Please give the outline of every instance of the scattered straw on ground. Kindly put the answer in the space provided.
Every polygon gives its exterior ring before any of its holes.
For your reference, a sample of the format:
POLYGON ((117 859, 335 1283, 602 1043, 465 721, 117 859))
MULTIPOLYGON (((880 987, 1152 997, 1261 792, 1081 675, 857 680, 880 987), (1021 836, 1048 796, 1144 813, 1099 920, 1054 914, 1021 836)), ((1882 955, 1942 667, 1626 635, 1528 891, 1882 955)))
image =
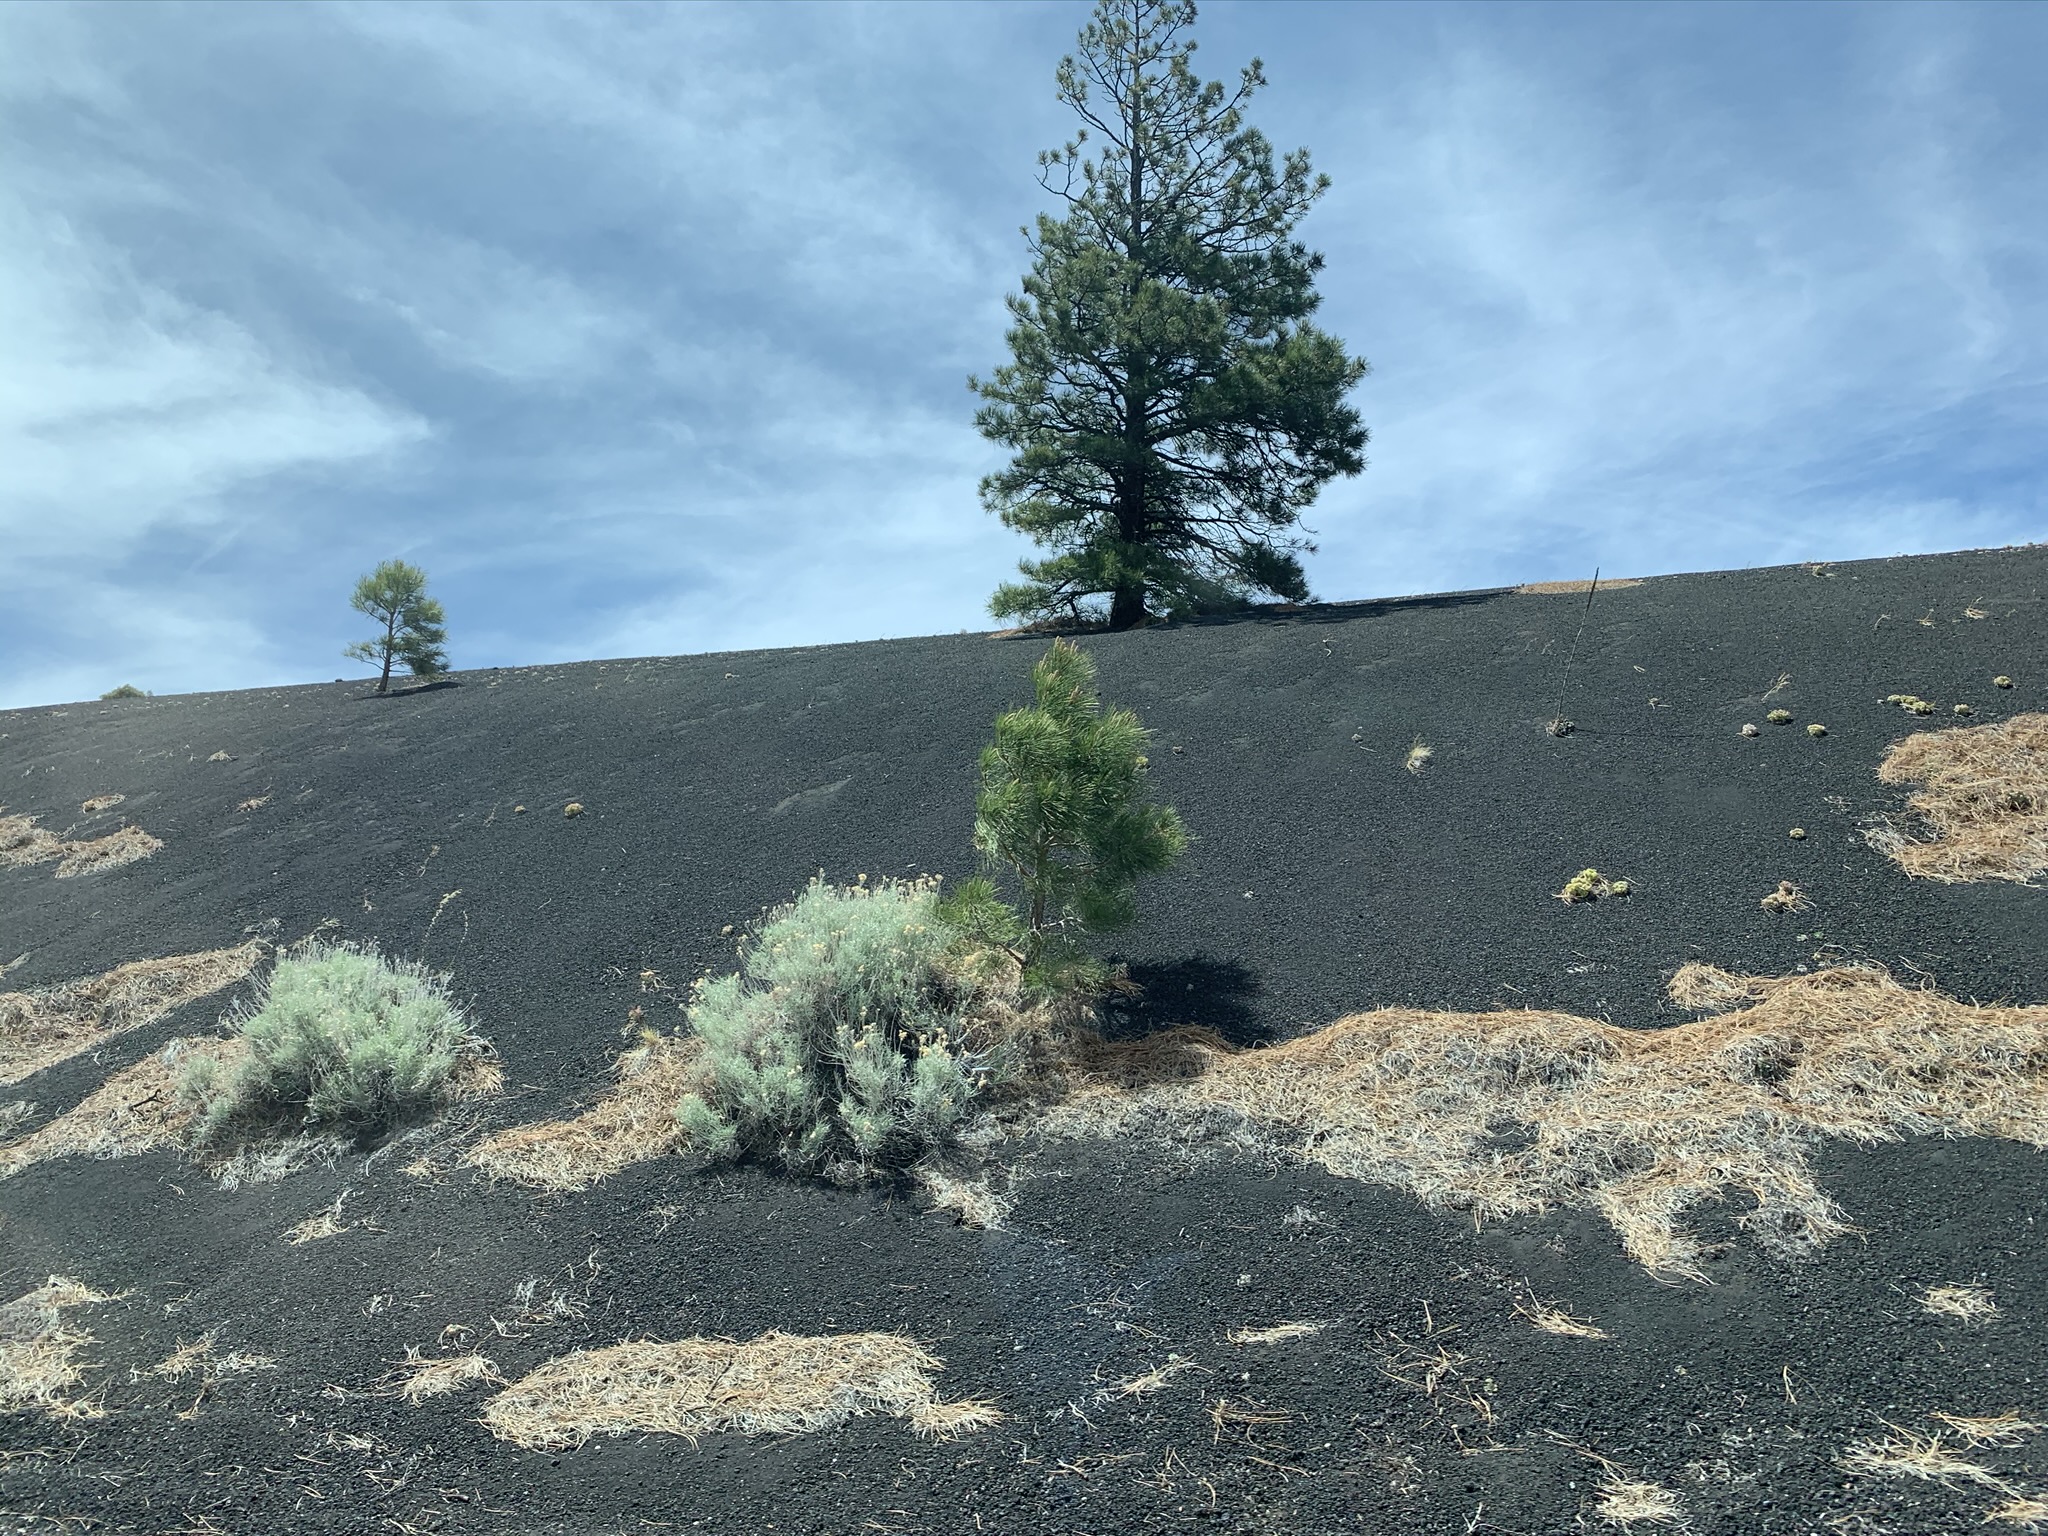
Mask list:
POLYGON ((1562 1336, 1599 1340, 1610 1338, 1608 1332, 1590 1320, 1577 1318, 1559 1306, 1531 1299, 1526 1302, 1518 1299, 1514 1304, 1514 1312, 1527 1320, 1540 1331, 1562 1336))
POLYGON ((1966 1415, 1937 1411, 1930 1416, 1948 1425, 1971 1447, 1986 1444, 2002 1447, 2016 1446, 2027 1436, 2039 1432, 2048 1425, 2026 1419, 2011 1411, 1995 1415, 1966 1415))
POLYGON ((408 1346, 406 1358, 387 1378, 390 1389, 410 1404, 416 1405, 425 1399, 448 1395, 479 1384, 504 1385, 506 1381, 492 1360, 478 1353, 439 1357, 425 1355, 418 1346, 408 1346))
POLYGON ((2015 1524, 2033 1530, 2048 1528, 2048 1501, 2024 1496, 2009 1499, 1987 1512, 1983 1523, 1999 1522, 2015 1524))
POLYGON ((177 1007, 241 981, 261 961, 265 946, 253 941, 237 947, 133 962, 93 977, 24 992, 0 993, 0 1086, 6 1086, 123 1033, 151 1023, 177 1007))
MULTIPOLYGON (((0 817, 0 868, 23 867, 56 861, 58 878, 70 878, 132 863, 148 857, 163 847, 162 842, 136 826, 125 826, 103 837, 74 841, 63 839, 36 824, 38 818, 18 814, 0 817)), ((85 802, 88 812, 97 804, 118 802, 120 796, 85 802)))
POLYGON ((746 1343, 696 1338, 673 1343, 640 1342, 569 1354, 546 1364, 491 1399, 481 1419, 494 1435, 530 1449, 578 1447, 594 1436, 662 1431, 694 1441, 705 1433, 796 1434, 831 1428, 856 1416, 881 1411, 907 1419, 916 1431, 948 1438, 1001 1421, 1001 1415, 986 1401, 938 1402, 932 1380, 944 1363, 906 1336, 876 1333, 808 1337, 772 1332, 746 1343))
POLYGON ((37 825, 34 817, 17 814, 0 817, 0 868, 24 867, 62 858, 64 845, 61 839, 37 825))
POLYGON ((348 1230, 352 1224, 341 1220, 341 1212, 349 1193, 343 1190, 330 1205, 295 1224, 284 1233, 284 1241, 297 1246, 339 1235, 348 1230))
POLYGON ((1971 1324, 1988 1321, 2000 1313, 1989 1288, 1974 1284, 1929 1285, 1921 1297, 1923 1309, 1932 1314, 1971 1324))
MULTIPOLYGON (((1518 595, 1563 595, 1587 593, 1594 585, 1590 579, 1539 582, 1523 584, 1514 589, 1518 595)), ((1642 584, 1643 578, 1605 578, 1598 581, 1598 590, 1606 590, 1631 587, 1642 584)))
POLYGON ((582 1190, 631 1165, 678 1150, 686 1138, 675 1117, 675 1106, 688 1086, 701 1043, 694 1038, 662 1037, 649 1040, 621 1055, 616 1066, 618 1082, 595 1106, 575 1118, 509 1128, 478 1143, 464 1159, 490 1176, 544 1191, 582 1190))
POLYGON ((1607 1522, 1625 1526, 1640 1523, 1669 1523, 1682 1519, 1682 1507, 1676 1496, 1658 1484, 1637 1479, 1624 1478, 1609 1470, 1596 1483, 1595 1512, 1607 1522))
POLYGON ((195 1375, 210 1383, 234 1376, 273 1370, 278 1367, 274 1357, 252 1353, 236 1352, 220 1355, 214 1353, 215 1335, 209 1332, 190 1342, 181 1342, 166 1359, 151 1370, 150 1374, 166 1380, 181 1380, 195 1375))
POLYGON ((1893 745, 1880 764, 1877 776, 1887 784, 1921 783, 1906 803, 1906 811, 1923 825, 1926 835, 1914 836, 1889 823, 1868 830, 1868 839, 1912 876, 1947 883, 1987 880, 2026 882, 2048 871, 2048 713, 2031 713, 1992 724, 1917 733, 1893 745))
POLYGON ((1928 1481, 1952 1490, 1968 1483, 2011 1495, 2016 1491, 1987 1467, 1967 1459, 1945 1442, 1941 1432, 1925 1435, 1882 1420, 1893 1434, 1852 1443, 1837 1460, 1835 1464, 1855 1475, 1928 1481))
POLYGON ((999 1230, 1014 1208, 1014 1199, 992 1189, 986 1182, 962 1178, 936 1168, 918 1169, 918 1182, 931 1201, 933 1209, 952 1212, 961 1224, 978 1230, 999 1230))
POLYGON ((0 1148, 0 1180, 37 1163, 69 1156, 112 1158, 139 1154, 156 1148, 183 1146, 194 1113, 179 1101, 175 1087, 177 1064, 187 1051, 209 1054, 226 1069, 245 1047, 240 1041, 181 1038, 115 1075, 73 1109, 21 1140, 0 1148))
POLYGON ((128 865, 147 858, 164 846, 163 842, 137 826, 127 826, 103 837, 64 844, 62 858, 55 871, 56 878, 67 879, 128 865))
POLYGON ((1431 1206, 1495 1220, 1563 1207, 1591 1207, 1608 1219, 1630 1255, 1655 1274, 1705 1280, 1702 1251, 1680 1220, 1687 1209, 1739 1189, 1753 1204, 1740 1223, 1773 1253, 1810 1254, 1852 1228, 1809 1171, 1809 1148, 1823 1136, 1875 1143, 1916 1135, 1994 1135, 2048 1148, 2048 1007, 1988 1007, 1902 986, 1879 969, 1841 968, 1777 978, 1743 977, 1689 965, 1672 980, 1674 998, 1715 1001, 1729 1012, 1672 1028, 1635 1031, 1556 1012, 1458 1014, 1394 1008, 1349 1016, 1313 1034, 1258 1051, 1237 1051, 1209 1032, 1181 1028, 1122 1046, 1095 1044, 1076 1053, 1066 1099, 1048 1108, 1041 1122, 1054 1135, 1164 1134, 1298 1156, 1333 1173, 1407 1190, 1431 1206))
POLYGON ((1135 1376, 1118 1381, 1103 1397, 1134 1398, 1142 1399, 1160 1391, 1176 1376, 1197 1368, 1194 1362, 1177 1355, 1170 1355, 1167 1361, 1135 1376))
POLYGON ((1327 1325, 1321 1322, 1292 1321, 1261 1328, 1240 1327, 1229 1330, 1226 1337, 1230 1344, 1242 1346, 1275 1344, 1322 1333, 1327 1325))
POLYGON ((98 1417, 100 1411, 95 1405, 64 1397, 65 1391, 84 1381, 84 1369, 75 1356, 81 1348, 93 1342, 92 1336, 67 1325, 64 1315, 71 1308, 119 1299, 64 1277, 52 1276, 40 1287, 0 1307, 0 1411, 14 1411, 34 1407, 63 1417, 98 1417))

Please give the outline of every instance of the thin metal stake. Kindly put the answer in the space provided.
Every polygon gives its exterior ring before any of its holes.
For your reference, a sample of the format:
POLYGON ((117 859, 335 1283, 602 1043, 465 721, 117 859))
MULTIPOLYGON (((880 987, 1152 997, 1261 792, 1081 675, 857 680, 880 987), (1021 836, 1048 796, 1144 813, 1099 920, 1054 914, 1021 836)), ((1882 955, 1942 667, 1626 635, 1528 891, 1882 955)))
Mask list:
POLYGON ((1560 680, 1559 706, 1545 728, 1554 738, 1571 734, 1575 723, 1564 717, 1563 710, 1570 671, 1575 661, 1577 648, 1582 638, 1598 583, 1599 571, 1597 566, 1588 590, 1586 604, 1560 680))

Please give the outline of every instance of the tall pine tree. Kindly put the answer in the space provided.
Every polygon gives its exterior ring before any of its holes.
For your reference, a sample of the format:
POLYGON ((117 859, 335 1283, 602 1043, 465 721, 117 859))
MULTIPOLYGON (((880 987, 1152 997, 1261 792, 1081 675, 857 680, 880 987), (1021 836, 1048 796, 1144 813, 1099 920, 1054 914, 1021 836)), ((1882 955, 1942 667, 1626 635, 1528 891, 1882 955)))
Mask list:
POLYGON ((1040 215, 1022 295, 1009 297, 1011 362, 969 385, 984 397, 975 425, 988 438, 1016 452, 1009 467, 981 482, 983 504, 1054 553, 1020 565, 1025 581, 1001 586, 989 604, 997 618, 1100 617, 1104 596, 1111 629, 1132 628, 1156 611, 1176 616, 1237 606, 1257 595, 1306 600, 1298 517, 1328 479, 1362 471, 1368 432, 1343 398, 1369 367, 1307 321, 1320 302, 1312 283, 1324 260, 1288 236, 1328 183, 1301 149, 1276 166, 1269 141, 1242 121, 1241 105, 1265 80, 1255 58, 1232 96, 1193 75, 1194 42, 1173 43, 1196 18, 1191 0, 1102 0, 1057 76, 1060 96, 1086 124, 1072 143, 1040 155, 1041 182, 1068 204, 1063 219, 1040 215), (1080 158, 1091 131, 1099 137, 1100 159, 1080 158))

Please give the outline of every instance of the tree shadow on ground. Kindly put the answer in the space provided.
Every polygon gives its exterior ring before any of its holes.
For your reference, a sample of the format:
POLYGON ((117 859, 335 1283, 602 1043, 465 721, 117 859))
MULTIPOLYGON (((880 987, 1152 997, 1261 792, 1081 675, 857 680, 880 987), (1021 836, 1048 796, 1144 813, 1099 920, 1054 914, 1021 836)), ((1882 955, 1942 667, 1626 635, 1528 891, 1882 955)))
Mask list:
POLYGON ((396 699, 463 686, 459 679, 445 678, 428 682, 392 687, 380 694, 373 688, 356 696, 358 701, 370 701, 396 699))
POLYGON ((1112 1041, 1136 1040, 1177 1026, 1194 1026, 1210 1030, 1234 1046, 1248 1047, 1272 1040, 1272 1028, 1257 1017, 1252 1005, 1262 988, 1255 974, 1240 962, 1197 955, 1172 960, 1131 962, 1129 978, 1143 990, 1134 997, 1112 992, 1098 1004, 1103 1038, 1112 1041))

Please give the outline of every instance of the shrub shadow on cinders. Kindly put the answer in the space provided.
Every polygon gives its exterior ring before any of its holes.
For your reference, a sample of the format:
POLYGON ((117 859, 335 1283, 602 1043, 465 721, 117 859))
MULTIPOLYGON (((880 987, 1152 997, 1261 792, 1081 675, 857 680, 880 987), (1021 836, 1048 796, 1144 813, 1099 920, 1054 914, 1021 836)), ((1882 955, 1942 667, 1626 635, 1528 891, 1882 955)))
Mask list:
POLYGON ((1234 1047, 1246 1048, 1270 1042, 1275 1037, 1270 1025, 1256 1017, 1252 1005, 1262 989, 1256 974, 1237 961, 1197 955, 1166 961, 1132 962, 1128 977, 1141 990, 1133 996, 1113 990, 1098 1003, 1101 1036, 1108 1041, 1131 1041, 1177 1027, 1191 1026, 1210 1030, 1234 1047))

